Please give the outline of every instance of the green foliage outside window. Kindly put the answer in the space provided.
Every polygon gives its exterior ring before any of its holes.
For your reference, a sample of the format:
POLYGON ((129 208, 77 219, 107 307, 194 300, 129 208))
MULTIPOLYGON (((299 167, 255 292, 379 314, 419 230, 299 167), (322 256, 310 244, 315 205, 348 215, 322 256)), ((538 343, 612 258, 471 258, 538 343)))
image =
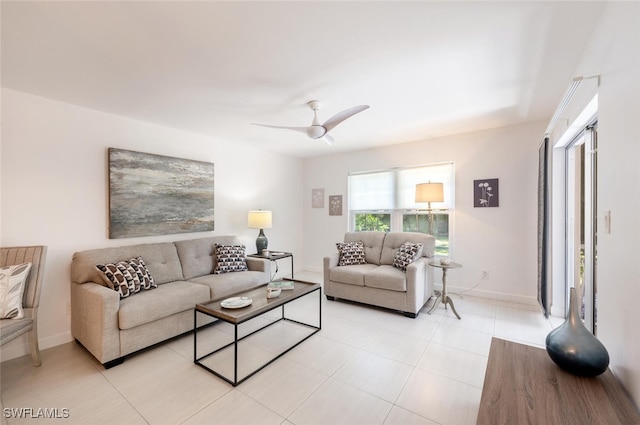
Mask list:
MULTIPOLYGON (((430 232, 429 221, 429 216, 426 214, 403 214, 402 218, 403 222, 402 232, 419 232, 433 235, 436 239, 435 244, 435 254, 438 256, 449 256, 449 214, 436 214, 434 216, 434 231, 430 232)), ((355 213, 355 231, 376 231, 389 232, 391 227, 391 214, 387 213, 378 214, 370 213, 355 213)))
POLYGON ((390 228, 390 214, 376 214, 360 213, 355 215, 355 231, 376 231, 389 232, 390 228))
POLYGON ((429 216, 426 214, 403 214, 403 231, 408 232, 418 232, 430 234, 436 238, 435 245, 435 252, 437 256, 449 256, 449 218, 448 214, 438 214, 433 214, 434 220, 434 230, 430 231, 429 216))
POLYGON ((410 232, 420 232, 430 234, 436 238, 435 245, 435 252, 437 256, 449 256, 449 218, 448 214, 440 214, 434 213, 434 230, 430 231, 429 218, 428 214, 403 214, 403 231, 410 232))

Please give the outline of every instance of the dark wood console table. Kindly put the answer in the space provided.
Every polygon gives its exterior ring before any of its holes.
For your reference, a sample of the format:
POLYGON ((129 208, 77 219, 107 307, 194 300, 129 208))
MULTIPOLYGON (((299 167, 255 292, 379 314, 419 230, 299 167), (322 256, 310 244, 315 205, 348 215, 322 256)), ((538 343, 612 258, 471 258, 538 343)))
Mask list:
POLYGON ((550 424, 564 425, 605 424, 640 424, 640 415, 624 390, 610 370, 599 376, 592 378, 575 376, 560 369, 549 357, 545 350, 500 339, 493 337, 491 346, 477 421, 477 425, 550 424))

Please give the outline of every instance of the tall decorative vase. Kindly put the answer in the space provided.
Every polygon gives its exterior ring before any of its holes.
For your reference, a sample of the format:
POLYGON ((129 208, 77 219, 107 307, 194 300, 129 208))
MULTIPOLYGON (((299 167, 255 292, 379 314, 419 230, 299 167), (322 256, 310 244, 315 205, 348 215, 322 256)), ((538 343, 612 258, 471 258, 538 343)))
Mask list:
POLYGON ((583 376, 596 376, 606 371, 609 364, 609 356, 605 347, 584 325, 580 317, 576 300, 575 288, 570 288, 570 296, 569 315, 563 324, 549 333, 546 339, 546 350, 552 360, 562 369, 573 374, 583 376))

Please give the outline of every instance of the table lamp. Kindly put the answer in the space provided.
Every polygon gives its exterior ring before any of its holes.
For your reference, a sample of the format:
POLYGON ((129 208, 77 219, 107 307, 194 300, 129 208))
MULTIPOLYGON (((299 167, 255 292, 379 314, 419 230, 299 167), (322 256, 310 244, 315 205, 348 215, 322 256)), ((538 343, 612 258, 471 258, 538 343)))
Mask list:
POLYGON ((429 220, 429 228, 430 234, 434 235, 434 222, 433 211, 431 207, 431 202, 443 202, 444 200, 443 183, 432 183, 430 182, 426 183, 421 183, 416 185, 415 202, 418 203, 428 202, 429 220))
POLYGON ((260 229, 259 234, 256 240, 256 247, 258 255, 262 255, 263 250, 267 249, 268 244, 268 240, 264 234, 263 229, 272 227, 272 211, 255 210, 253 211, 249 211, 248 216, 248 227, 252 229, 260 229))

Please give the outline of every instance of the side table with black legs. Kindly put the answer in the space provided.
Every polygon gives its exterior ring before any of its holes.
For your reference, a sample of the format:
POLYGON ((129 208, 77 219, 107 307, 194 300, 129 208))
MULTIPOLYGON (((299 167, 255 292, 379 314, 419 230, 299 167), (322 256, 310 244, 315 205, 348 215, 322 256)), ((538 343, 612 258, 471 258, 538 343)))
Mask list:
POLYGON ((446 286, 446 282, 447 270, 453 268, 461 268, 463 265, 453 262, 448 263, 450 264, 443 264, 439 262, 430 262, 429 265, 433 267, 440 268, 442 269, 442 292, 436 299, 433 306, 431 308, 427 313, 430 314, 439 304, 441 301, 444 305, 445 309, 447 309, 447 304, 450 305, 453 312, 458 319, 461 319, 459 315, 455 309, 452 299, 447 295, 446 286))
POLYGON ((286 258, 290 258, 291 262, 291 279, 294 279, 294 271, 293 254, 290 252, 273 251, 269 250, 266 255, 254 254, 247 255, 247 257, 260 258, 267 259, 275 263, 276 263, 276 274, 277 272, 277 260, 286 258))

